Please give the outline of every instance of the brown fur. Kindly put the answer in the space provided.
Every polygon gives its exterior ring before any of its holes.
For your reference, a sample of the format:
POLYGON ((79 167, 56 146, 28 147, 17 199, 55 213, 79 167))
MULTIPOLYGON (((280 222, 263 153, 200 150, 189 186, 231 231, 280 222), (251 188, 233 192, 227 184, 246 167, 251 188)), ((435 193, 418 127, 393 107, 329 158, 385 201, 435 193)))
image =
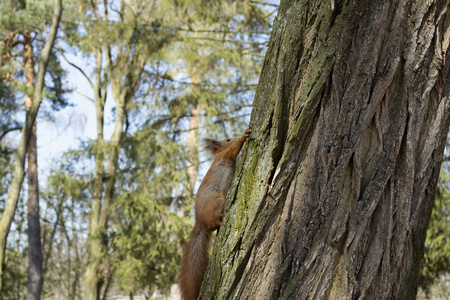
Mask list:
POLYGON ((187 300, 194 300, 198 298, 201 286, 208 262, 208 251, 211 232, 220 227, 222 220, 226 194, 230 185, 234 174, 236 158, 244 142, 252 130, 248 128, 240 139, 235 138, 218 141, 211 139, 204 139, 206 144, 205 148, 214 154, 214 160, 210 168, 204 178, 197 193, 195 204, 195 225, 190 235, 190 239, 184 248, 184 252, 182 260, 182 266, 179 273, 179 280, 182 299, 187 300))

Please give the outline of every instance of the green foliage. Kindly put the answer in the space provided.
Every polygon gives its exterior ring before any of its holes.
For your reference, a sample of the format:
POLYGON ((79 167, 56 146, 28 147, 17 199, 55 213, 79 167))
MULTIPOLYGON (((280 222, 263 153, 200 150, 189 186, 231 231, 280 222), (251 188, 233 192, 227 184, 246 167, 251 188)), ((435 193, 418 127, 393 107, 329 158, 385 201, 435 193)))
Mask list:
POLYGON ((419 285, 424 291, 428 292, 432 286, 436 284, 441 276, 450 273, 450 193, 450 182, 449 161, 444 161, 442 165, 437 193, 429 226, 425 243, 425 251, 423 265, 419 280, 419 285))
POLYGON ((2 98, 0 94, 0 110, 1 114, 0 121, 0 201, 2 201, 0 206, 3 210, 5 198, 7 194, 9 185, 12 179, 11 174, 13 162, 12 159, 12 155, 14 151, 6 140, 6 134, 15 128, 17 130, 21 128, 21 126, 14 118, 18 110, 17 103, 14 98, 6 95, 2 98))
MULTIPOLYGON (((33 61, 35 68, 34 73, 37 69, 37 60, 43 47, 45 40, 46 27, 51 21, 54 2, 50 0, 40 1, 6 1, 0 2, 0 11, 2 11, 0 18, 0 101, 5 101, 13 103, 16 112, 23 103, 18 99, 23 99, 25 91, 32 95, 32 89, 25 87, 25 73, 31 70, 25 70, 23 55, 25 36, 30 36, 32 41, 33 55, 33 61)), ((69 91, 66 87, 66 72, 61 66, 58 57, 53 53, 50 57, 45 80, 46 81, 44 95, 47 101, 43 101, 43 109, 40 111, 49 119, 52 111, 53 110, 60 110, 68 105, 67 94, 69 91)), ((14 126, 19 126, 20 122, 14 119, 11 119, 14 126)), ((15 115, 7 114, 7 117, 16 117, 15 115)))
POLYGON ((89 186, 92 180, 90 176, 82 173, 80 168, 73 163, 79 157, 77 153, 68 152, 54 169, 50 170, 46 189, 40 192, 43 202, 41 229, 44 281, 44 294, 46 298, 63 299, 72 299, 81 298, 80 287, 80 278, 82 277, 85 251, 84 247, 86 230, 86 223, 82 221, 87 218, 89 203, 89 186))
POLYGON ((5 206, 6 199, 8 192, 8 188, 11 182, 12 178, 12 169, 13 165, 12 156, 12 152, 7 145, 0 143, 0 214, 2 214, 5 206))
MULTIPOLYGON (((4 284, 2 292, 3 299, 7 300, 20 299, 25 298, 25 289, 27 282, 27 258, 28 258, 26 245, 22 243, 25 233, 26 227, 25 223, 26 215, 23 196, 19 200, 19 204, 13 222, 12 229, 9 234, 9 238, 5 252, 5 263, 4 284)), ((0 215, 3 213, 9 185, 12 179, 12 170, 11 152, 2 153, 4 154, 0 154, 0 215)))
MULTIPOLYGON (((10 38, 5 38, 4 40, 0 40, 0 117, 0 148, 3 154, 7 149, 5 148, 4 139, 6 134, 15 128, 21 128, 22 125, 16 119, 16 115, 19 109, 19 103, 17 103, 14 87, 9 81, 12 72, 15 72, 15 67, 11 64, 12 60, 11 45, 12 42, 10 38)), ((0 32, 0 38, 2 35, 0 30, 0 32)))
MULTIPOLYGON (((0 84, 0 100, 0 109, 1 113, 0 124, 0 138, 1 136, 0 143, 1 143, 4 136, 8 132, 12 129, 17 128, 21 128, 21 124, 15 119, 18 109, 18 104, 14 96, 10 91, 8 86, 0 84)), ((3 147, 5 146, 0 146, 3 152, 8 150, 3 147)))
POLYGON ((167 63, 166 70, 157 70, 157 72, 165 72, 162 78, 163 89, 156 89, 153 95, 159 103, 163 104, 167 103, 168 113, 167 120, 184 124, 187 118, 192 117, 191 110, 198 105, 201 109, 201 135, 210 136, 212 132, 218 132, 226 136, 231 136, 237 131, 242 131, 248 119, 251 103, 257 83, 270 28, 270 21, 267 11, 251 1, 234 2, 230 1, 213 1, 207 2, 183 1, 183 9, 190 12, 177 27, 178 40, 170 45, 169 49, 163 58, 167 63))
MULTIPOLYGON (((7 245, 5 253, 5 270, 3 291, 2 294, 5 299, 21 299, 25 297, 23 287, 27 284, 26 264, 25 264, 27 256, 24 247, 18 242, 14 241, 14 237, 20 240, 24 229, 23 224, 25 219, 23 210, 20 206, 16 213, 13 225, 13 229, 10 233, 10 243, 7 245)), ((15 99, 6 86, 0 85, 0 90, 3 86, 5 89, 0 91, 6 91, 6 93, 0 95, 0 137, 3 136, 3 139, 0 138, 0 215, 3 214, 4 209, 9 187, 12 179, 13 159, 14 152, 6 137, 6 133, 12 129, 21 127, 14 118, 18 109, 15 99)))
POLYGON ((125 141, 125 149, 121 164, 130 166, 122 169, 118 179, 120 188, 114 208, 111 238, 112 247, 116 255, 113 263, 119 287, 129 292, 134 293, 145 288, 149 290, 157 289, 162 292, 167 292, 175 280, 181 251, 181 243, 186 235, 189 227, 192 222, 189 218, 179 216, 176 212, 178 207, 183 203, 182 185, 186 180, 186 170, 181 159, 183 149, 171 140, 170 135, 148 128, 137 133, 125 141))
POLYGON ((50 56, 49 63, 47 69, 47 76, 48 78, 44 95, 44 97, 50 101, 44 101, 44 105, 51 106, 42 112, 50 117, 52 111, 58 111, 70 105, 67 98, 69 91, 67 87, 67 73, 62 67, 59 59, 56 55, 56 53, 50 56))
POLYGON ((112 238, 113 248, 117 256, 113 263, 116 273, 119 287, 133 293, 148 287, 151 291, 156 288, 161 291, 167 292, 170 286, 174 282, 180 257, 180 240, 186 233, 186 226, 182 226, 182 219, 177 217, 175 213, 171 212, 169 206, 162 204, 158 204, 158 200, 153 198, 145 192, 122 193, 115 206, 117 210, 117 218, 113 225, 114 232, 112 238))
POLYGON ((5 32, 17 30, 19 28, 24 31, 34 31, 32 30, 44 31, 47 23, 48 25, 52 17, 53 7, 53 1, 47 0, 43 1, 39 0, 31 0, 21 1, 20 2, 13 0, 0 1, 0 10, 3 14, 0 14, 0 27, 2 30, 1 36, 4 36, 5 32))
POLYGON ((174 34, 174 32, 163 25, 165 21, 157 16, 170 15, 164 11, 164 7, 167 7, 166 1, 162 1, 159 5, 149 5, 145 1, 135 0, 120 3, 119 2, 109 1, 108 14, 99 13, 106 8, 92 1, 78 1, 78 9, 79 19, 67 26, 65 31, 66 35, 65 41, 87 54, 91 54, 103 47, 111 47, 111 52, 112 60, 116 62, 110 67, 113 74, 119 68, 125 67, 135 59, 142 59, 146 60, 163 47, 174 34))
POLYGON ((23 288, 27 283, 27 266, 26 264, 27 260, 26 249, 18 249, 15 247, 10 246, 6 248, 5 263, 6 265, 4 279, 5 284, 3 288, 2 295, 3 299, 24 299, 26 296, 25 290, 23 288))

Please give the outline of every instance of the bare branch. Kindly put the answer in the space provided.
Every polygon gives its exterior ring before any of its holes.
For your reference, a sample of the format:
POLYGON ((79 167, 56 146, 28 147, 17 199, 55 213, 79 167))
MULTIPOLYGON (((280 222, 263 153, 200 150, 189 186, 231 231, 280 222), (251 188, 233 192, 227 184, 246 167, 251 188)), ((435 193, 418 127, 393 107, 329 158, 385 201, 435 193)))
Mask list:
POLYGON ((85 97, 86 99, 94 103, 95 103, 95 100, 92 98, 82 93, 77 91, 78 90, 74 90, 75 92, 81 96, 85 97))
POLYGON ((63 50, 60 47, 58 41, 56 41, 57 45, 57 50, 61 55, 66 62, 70 65, 78 70, 86 79, 89 83, 92 88, 94 89, 93 83, 92 82, 85 72, 78 66, 68 60, 64 54, 63 50))
POLYGON ((10 128, 4 131, 0 136, 0 141, 9 133, 13 131, 20 130, 23 128, 21 127, 12 127, 14 128, 10 128))

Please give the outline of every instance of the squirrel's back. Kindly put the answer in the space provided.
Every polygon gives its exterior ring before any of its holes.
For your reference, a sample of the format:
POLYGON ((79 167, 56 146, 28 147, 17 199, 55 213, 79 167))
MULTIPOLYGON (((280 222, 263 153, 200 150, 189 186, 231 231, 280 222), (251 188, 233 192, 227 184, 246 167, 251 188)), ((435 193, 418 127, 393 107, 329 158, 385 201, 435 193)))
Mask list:
POLYGON ((205 176, 198 190, 197 195, 197 199, 206 198, 213 194, 220 192, 226 194, 231 184, 235 171, 235 166, 234 162, 231 164, 227 162, 221 160, 215 159, 212 165, 205 176))

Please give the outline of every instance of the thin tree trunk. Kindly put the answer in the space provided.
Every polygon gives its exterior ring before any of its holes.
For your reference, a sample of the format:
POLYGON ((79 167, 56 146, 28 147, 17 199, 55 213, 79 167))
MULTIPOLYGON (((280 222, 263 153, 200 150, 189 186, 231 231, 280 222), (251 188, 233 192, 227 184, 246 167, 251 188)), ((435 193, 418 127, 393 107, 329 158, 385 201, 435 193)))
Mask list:
POLYGON ((89 222, 88 243, 88 249, 89 259, 85 274, 85 298, 89 300, 95 300, 99 299, 100 291, 102 283, 102 273, 99 268, 102 251, 102 233, 99 228, 99 220, 102 203, 102 199, 103 195, 105 174, 104 167, 105 143, 103 138, 104 120, 104 108, 106 97, 106 90, 103 84, 105 80, 105 73, 102 74, 102 62, 103 56, 102 52, 99 48, 96 54, 97 74, 96 72, 95 91, 96 118, 97 132, 97 144, 95 147, 95 155, 96 165, 95 169, 96 175, 94 181, 93 201, 92 202, 89 222))
MULTIPOLYGON (((42 288, 42 262, 41 241, 40 228, 39 197, 38 173, 37 164, 37 148, 36 121, 31 131, 27 154, 28 162, 27 166, 28 188, 28 200, 27 204, 28 212, 28 252, 29 256, 28 275, 28 281, 27 300, 39 300, 42 288)), ((29 110, 32 104, 32 99, 30 95, 35 80, 33 54, 33 49, 31 35, 29 31, 24 34, 24 52, 23 52, 26 83, 25 102, 26 110, 29 110)))
POLYGON ((3 277, 5 252, 6 246, 7 236, 10 230, 21 188, 25 175, 24 168, 26 151, 28 147, 29 140, 36 117, 42 98, 42 93, 44 85, 44 79, 49 59, 58 28, 62 13, 62 0, 55 0, 54 12, 51 26, 48 38, 42 51, 37 73, 35 87, 33 93, 33 101, 31 107, 26 113, 26 118, 18 148, 16 155, 15 162, 14 175, 6 202, 4 211, 1 218, 0 229, 0 294, 3 286, 2 281, 3 277))
POLYGON ((75 208, 75 204, 73 199, 72 198, 71 206, 72 214, 71 219, 72 227, 73 247, 75 254, 75 260, 78 265, 78 267, 74 268, 75 278, 72 285, 71 295, 70 299, 74 300, 77 298, 78 292, 77 294, 77 289, 79 285, 81 269, 79 266, 83 265, 82 264, 79 253, 77 233, 74 224, 76 223, 75 216, 73 212, 75 208))
POLYGON ((101 300, 105 300, 107 299, 107 295, 111 287, 111 285, 113 278, 114 274, 110 271, 108 275, 107 276, 106 280, 104 280, 105 282, 105 286, 103 290, 103 294, 101 298, 101 300))
MULTIPOLYGON (((121 80, 115 79, 111 83, 114 98, 116 102, 116 106, 115 127, 110 141, 106 147, 108 154, 106 172, 104 172, 104 147, 99 147, 96 151, 96 184, 94 192, 94 201, 91 209, 90 224, 88 243, 89 260, 86 273, 86 299, 93 300, 100 299, 102 286, 104 285, 104 275, 107 269, 107 262, 103 260, 103 266, 100 267, 101 258, 100 257, 106 250, 107 245, 106 234, 110 210, 115 194, 115 185, 120 147, 120 143, 124 130, 126 107, 127 102, 134 92, 130 92, 130 86, 121 87, 121 80)), ((97 145, 105 145, 100 133, 103 135, 103 110, 106 97, 106 86, 102 86, 103 93, 98 93, 105 98, 99 97, 96 98, 98 136, 100 143, 97 145)), ((104 46, 104 51, 106 58, 106 65, 105 70, 110 69, 111 59, 111 55, 108 47, 104 46)), ((97 57, 97 65, 101 67, 102 60, 97 57)), ((105 72, 102 80, 105 80, 106 74, 105 72)), ((129 73, 126 75, 128 83, 129 73)))
MULTIPOLYGON (((49 246, 44 247, 47 248, 47 251, 44 251, 43 256, 42 272, 43 276, 46 274, 49 269, 49 260, 53 253, 54 247, 53 249, 54 240, 55 242, 55 237, 58 227, 60 224, 64 209, 63 204, 65 196, 58 198, 59 203, 58 203, 57 207, 53 208, 55 209, 56 218, 48 238, 45 236, 47 235, 44 230, 44 232, 42 240, 45 241, 49 240, 48 245, 49 246)), ((43 218, 47 217, 44 214, 43 218)), ((43 285, 44 283, 44 277, 43 279, 43 285)))
POLYGON ((287 0, 281 3, 271 38, 254 103, 251 121, 253 130, 228 197, 224 220, 216 241, 200 299, 414 299, 425 239, 450 120, 449 76, 450 72, 450 20, 449 1, 309 1, 287 0))
POLYGON ((200 116, 201 108, 199 104, 195 104, 192 108, 190 120, 190 129, 188 133, 188 146, 189 164, 187 169, 189 178, 188 187, 188 192, 191 196, 194 193, 195 185, 198 177, 199 159, 198 149, 199 145, 199 130, 200 116))
POLYGON ((120 143, 122 136, 124 132, 125 110, 125 99, 122 98, 117 101, 116 110, 115 123, 115 127, 108 147, 110 152, 109 154, 107 167, 106 172, 107 179, 106 179, 104 200, 103 201, 100 213, 99 221, 99 225, 102 230, 106 230, 109 217, 110 213, 110 207, 113 201, 115 193, 115 184, 118 166, 118 162, 120 147, 120 143))
POLYGON ((200 115, 202 108, 199 97, 200 93, 201 93, 200 88, 201 79, 197 67, 193 66, 190 71, 190 77, 192 82, 191 93, 195 100, 192 103, 192 107, 190 121, 190 129, 188 133, 188 140, 187 147, 188 145, 189 163, 188 169, 189 183, 189 194, 193 195, 198 175, 198 171, 200 163, 198 150, 199 144, 199 135, 200 115))
MULTIPOLYGON (((108 147, 109 153, 106 174, 106 182, 104 191, 103 202, 97 203, 101 206, 96 205, 95 210, 91 210, 90 225, 89 244, 89 250, 90 256, 86 276, 87 283, 86 299, 92 300, 96 300, 100 298, 102 288, 104 281, 104 276, 105 266, 100 268, 100 256, 103 254, 106 247, 106 240, 105 233, 106 233, 110 209, 115 190, 115 182, 118 165, 118 159, 120 147, 120 142, 123 131, 125 108, 119 101, 116 110, 115 129, 108 147)), ((97 177, 95 181, 100 181, 97 177)), ((98 189, 96 193, 100 192, 98 189)), ((102 186, 103 189, 103 181, 102 186)))

